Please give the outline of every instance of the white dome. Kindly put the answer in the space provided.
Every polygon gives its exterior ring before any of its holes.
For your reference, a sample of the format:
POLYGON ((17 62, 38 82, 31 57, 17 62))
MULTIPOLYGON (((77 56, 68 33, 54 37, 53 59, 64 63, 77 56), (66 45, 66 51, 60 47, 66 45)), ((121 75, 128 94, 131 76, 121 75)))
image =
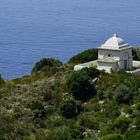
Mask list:
POLYGON ((101 47, 101 48, 112 49, 119 49, 130 46, 126 43, 125 43, 123 39, 119 37, 115 34, 114 33, 113 37, 112 37, 105 42, 101 47))

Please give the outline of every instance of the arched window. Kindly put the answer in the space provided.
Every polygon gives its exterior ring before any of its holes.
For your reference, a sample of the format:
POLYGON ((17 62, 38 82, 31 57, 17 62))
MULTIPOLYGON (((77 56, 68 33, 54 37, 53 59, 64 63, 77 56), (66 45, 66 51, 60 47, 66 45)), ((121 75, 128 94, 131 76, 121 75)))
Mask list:
POLYGON ((108 53, 107 52, 104 56, 104 58, 111 57, 113 57, 112 54, 108 53))
POLYGON ((110 57, 113 55, 109 54, 106 56, 110 57))

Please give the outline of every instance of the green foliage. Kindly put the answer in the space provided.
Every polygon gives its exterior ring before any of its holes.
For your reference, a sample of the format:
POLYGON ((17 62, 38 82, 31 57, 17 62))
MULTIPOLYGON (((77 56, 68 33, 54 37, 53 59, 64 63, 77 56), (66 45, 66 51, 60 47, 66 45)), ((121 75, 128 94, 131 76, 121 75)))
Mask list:
POLYGON ((90 78, 94 78, 99 76, 100 75, 100 71, 94 67, 89 67, 91 68, 84 68, 81 70, 82 72, 87 74, 90 78))
POLYGON ((57 127, 57 128, 53 130, 53 138, 52 136, 53 140, 79 140, 83 139, 84 135, 83 137, 83 128, 80 126, 76 124, 73 124, 73 123, 69 126, 64 125, 60 127, 57 127))
POLYGON ((140 102, 137 103, 135 108, 139 111, 140 111, 140 102))
POLYGON ((133 60, 135 60, 140 61, 140 49, 138 48, 133 48, 132 50, 133 60))
POLYGON ((59 127, 55 129, 54 128, 53 135, 54 133, 53 137, 53 140, 71 140, 72 139, 69 127, 64 125, 64 126, 59 127))
POLYGON ((71 94, 72 92, 73 97, 78 100, 85 101, 89 100, 90 99, 96 94, 96 90, 94 86, 95 85, 90 82, 90 78, 87 72, 82 70, 81 71, 73 72, 67 80, 67 84, 68 90, 71 94))
POLYGON ((118 105, 114 102, 109 102, 106 106, 106 108, 104 112, 107 117, 109 118, 116 117, 120 115, 120 113, 118 105))
POLYGON ((70 128, 70 130, 71 136, 73 140, 78 140, 83 139, 84 136, 83 135, 84 130, 83 127, 76 123, 72 124, 74 123, 72 123, 69 128, 70 128))
POLYGON ((33 134, 32 137, 30 135, 30 138, 33 138, 33 140, 35 139, 36 140, 53 140, 52 136, 53 138, 53 134, 52 131, 51 131, 47 129, 39 128, 41 129, 38 129, 35 136, 33 134))
POLYGON ((0 73, 0 84, 1 86, 4 82, 3 78, 2 77, 0 73))
POLYGON ((41 102, 37 101, 32 101, 31 106, 31 110, 40 110, 44 109, 44 107, 41 102))
POLYGON ((99 129, 99 123, 96 119, 98 118, 95 118, 94 113, 82 113, 79 117, 79 124, 80 122, 81 126, 85 126, 85 127, 90 129, 97 130, 99 129))
POLYGON ((128 80, 130 78, 131 74, 126 72, 125 70, 121 69, 116 73, 117 77, 117 80, 118 78, 120 82, 123 83, 125 83, 123 82, 127 79, 128 80))
POLYGON ((126 133, 124 139, 125 140, 139 140, 140 138, 140 131, 139 130, 131 129, 127 132, 126 133))
POLYGON ((115 128, 118 129, 123 133, 128 129, 130 122, 130 120, 126 117, 122 116, 120 117, 119 117, 115 120, 114 125, 115 128))
POLYGON ((66 122, 65 118, 64 118, 61 116, 57 114, 55 115, 54 113, 52 116, 51 114, 48 118, 47 116, 47 120, 45 121, 47 128, 51 128, 49 129, 61 126, 65 124, 66 122))
POLYGON ((123 140, 123 139, 122 135, 118 134, 109 134, 104 136, 100 139, 103 140, 123 140))
POLYGON ((120 104, 122 103, 129 104, 133 97, 133 95, 129 88, 124 85, 120 85, 116 90, 115 95, 114 93, 114 98, 117 103, 120 104))
POLYGON ((36 63, 32 70, 32 73, 38 72, 42 71, 41 72, 45 71, 55 73, 56 72, 58 67, 62 66, 62 62, 59 61, 59 60, 52 58, 42 58, 41 60, 36 63))
POLYGON ((78 114, 80 113, 80 108, 81 107, 77 106, 76 101, 72 100, 67 100, 69 101, 64 101, 60 106, 60 111, 63 116, 69 119, 69 118, 73 118, 74 117, 78 114))
POLYGON ((85 51, 78 54, 74 56, 70 59, 68 63, 77 64, 91 61, 96 60, 98 56, 98 50, 96 49, 87 49, 89 50, 85 50, 85 51))
MULTIPOLYGON (((139 140, 140 136, 140 106, 139 102, 140 98, 140 76, 129 74, 122 70, 111 74, 100 71, 93 67, 91 68, 85 68, 80 71, 73 72, 73 64, 58 65, 53 62, 53 66, 49 63, 40 62, 42 66, 37 66, 38 72, 13 80, 3 80, 1 77, 0 92, 0 139, 3 140, 70 140, 115 140, 119 139, 130 140, 139 140)), ((87 58, 89 56, 83 55, 87 58)), ((78 63, 80 62, 78 57, 78 63)))

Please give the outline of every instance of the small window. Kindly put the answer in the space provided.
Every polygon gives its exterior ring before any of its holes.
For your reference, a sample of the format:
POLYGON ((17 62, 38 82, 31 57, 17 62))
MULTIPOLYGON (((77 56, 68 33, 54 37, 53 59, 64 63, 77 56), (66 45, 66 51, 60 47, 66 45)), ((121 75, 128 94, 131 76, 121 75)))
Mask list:
POLYGON ((111 54, 108 54, 108 57, 111 57, 111 54))

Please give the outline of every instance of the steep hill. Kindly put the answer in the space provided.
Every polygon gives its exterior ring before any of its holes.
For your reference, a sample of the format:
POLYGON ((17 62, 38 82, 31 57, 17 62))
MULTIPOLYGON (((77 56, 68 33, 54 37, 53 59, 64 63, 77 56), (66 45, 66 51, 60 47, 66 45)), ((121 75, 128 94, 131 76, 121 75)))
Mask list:
MULTIPOLYGON (((4 81, 1 77, 0 84, 0 140, 100 140, 140 140, 140 76, 128 74, 124 71, 113 72, 112 74, 108 74, 103 71, 99 71, 95 68, 86 69, 76 72, 73 71, 73 67, 72 58, 70 64, 62 64, 58 61, 50 60, 47 59, 47 63, 40 61, 35 66, 39 65, 38 69, 30 75, 27 75, 23 77, 12 80, 4 81), (53 64, 49 61, 53 62, 53 64)), ((79 61, 74 56, 74 63, 79 61)))

